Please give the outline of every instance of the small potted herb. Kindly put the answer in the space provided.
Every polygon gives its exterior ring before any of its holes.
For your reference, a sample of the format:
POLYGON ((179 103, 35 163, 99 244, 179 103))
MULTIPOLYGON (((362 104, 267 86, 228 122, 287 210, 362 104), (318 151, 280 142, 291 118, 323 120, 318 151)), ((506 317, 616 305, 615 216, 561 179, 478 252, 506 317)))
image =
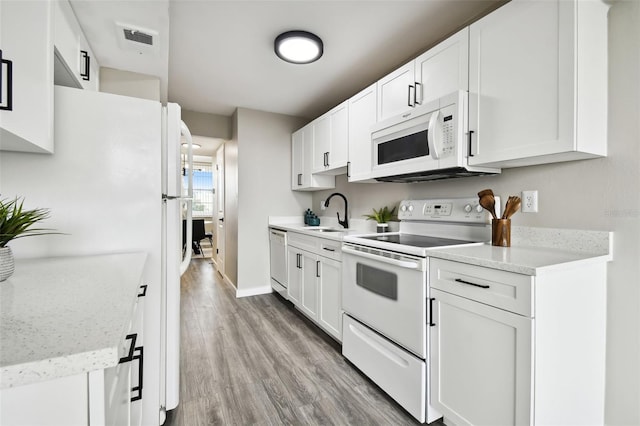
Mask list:
POLYGON ((11 241, 18 238, 37 235, 50 234, 47 229, 33 227, 36 223, 49 217, 49 209, 38 208, 31 210, 25 210, 23 207, 23 201, 16 198, 12 200, 4 200, 0 199, 0 282, 4 281, 12 275, 14 270, 14 259, 10 248, 7 244, 11 241))
POLYGON ((387 232, 389 224, 387 223, 390 221, 397 220, 396 209, 395 205, 391 210, 386 206, 385 206, 377 210, 374 208, 372 214, 364 215, 368 220, 375 220, 377 223, 377 232, 382 233, 387 232))

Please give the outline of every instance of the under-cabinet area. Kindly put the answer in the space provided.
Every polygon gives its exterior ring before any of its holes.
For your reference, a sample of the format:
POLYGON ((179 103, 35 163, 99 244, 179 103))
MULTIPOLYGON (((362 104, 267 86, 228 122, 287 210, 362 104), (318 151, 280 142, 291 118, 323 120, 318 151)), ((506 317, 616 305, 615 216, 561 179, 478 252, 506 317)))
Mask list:
POLYGON ((0 286, 2 304, 0 337, 3 349, 0 353, 0 424, 12 425, 140 425, 142 420, 144 344, 143 339, 144 303, 147 285, 141 282, 146 253, 36 259, 17 261, 17 272, 0 286))

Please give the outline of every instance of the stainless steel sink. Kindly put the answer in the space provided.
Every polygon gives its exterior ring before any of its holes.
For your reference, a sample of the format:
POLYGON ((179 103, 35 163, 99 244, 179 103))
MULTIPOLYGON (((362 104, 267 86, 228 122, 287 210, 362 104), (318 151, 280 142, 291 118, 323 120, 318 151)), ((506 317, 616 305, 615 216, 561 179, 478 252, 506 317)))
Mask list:
POLYGON ((307 229, 316 232, 343 232, 343 230, 337 229, 336 229, 317 228, 313 229, 307 229))

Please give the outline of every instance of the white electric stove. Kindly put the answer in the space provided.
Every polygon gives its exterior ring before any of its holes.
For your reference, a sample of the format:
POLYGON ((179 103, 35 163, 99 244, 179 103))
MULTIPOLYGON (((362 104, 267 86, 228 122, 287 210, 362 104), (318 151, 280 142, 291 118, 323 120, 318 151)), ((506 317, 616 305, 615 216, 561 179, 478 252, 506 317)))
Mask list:
POLYGON ((342 249, 343 261, 343 355, 368 376, 419 421, 429 423, 442 416, 429 405, 429 358, 428 349, 430 316, 428 276, 428 261, 429 251, 439 248, 468 244, 481 244, 491 240, 490 215, 479 206, 477 197, 449 199, 407 200, 401 202, 398 217, 400 221, 399 232, 344 236, 342 249))

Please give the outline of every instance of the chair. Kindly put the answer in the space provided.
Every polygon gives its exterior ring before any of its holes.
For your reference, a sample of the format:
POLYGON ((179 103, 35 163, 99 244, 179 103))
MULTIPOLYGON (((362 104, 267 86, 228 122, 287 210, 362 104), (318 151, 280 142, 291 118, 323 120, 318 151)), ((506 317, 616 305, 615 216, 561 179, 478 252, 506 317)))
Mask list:
POLYGON ((192 233, 193 249, 196 254, 200 254, 204 256, 200 241, 204 239, 208 239, 213 248, 212 233, 206 233, 205 230, 204 219, 193 219, 192 224, 192 233))

